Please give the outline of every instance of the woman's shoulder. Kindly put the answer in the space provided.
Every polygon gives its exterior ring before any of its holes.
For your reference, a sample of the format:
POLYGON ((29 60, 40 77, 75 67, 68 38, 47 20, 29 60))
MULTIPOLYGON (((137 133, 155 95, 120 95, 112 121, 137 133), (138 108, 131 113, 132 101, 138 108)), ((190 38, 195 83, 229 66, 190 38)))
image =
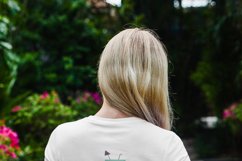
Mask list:
POLYGON ((54 129, 52 133, 56 133, 56 135, 61 135, 62 137, 64 136, 75 135, 77 133, 81 133, 83 131, 88 128, 88 124, 86 122, 87 117, 86 119, 86 117, 75 121, 67 122, 63 123, 59 125, 54 129))
POLYGON ((149 124, 149 128, 145 131, 147 131, 146 133, 150 135, 151 138, 155 138, 153 140, 154 144, 152 145, 158 145, 158 147, 161 147, 165 149, 166 153, 166 160, 179 160, 190 161, 189 157, 185 148, 183 142, 180 137, 175 132, 161 128, 155 125, 148 123, 149 124), (152 131, 154 132, 151 132, 152 131), (179 158, 181 159, 178 159, 179 158))
POLYGON ((168 138, 179 138, 179 136, 174 132, 170 130, 162 128, 151 123, 146 121, 146 123, 143 128, 143 130, 147 132, 148 133, 152 134, 157 135, 160 137, 161 136, 168 138))

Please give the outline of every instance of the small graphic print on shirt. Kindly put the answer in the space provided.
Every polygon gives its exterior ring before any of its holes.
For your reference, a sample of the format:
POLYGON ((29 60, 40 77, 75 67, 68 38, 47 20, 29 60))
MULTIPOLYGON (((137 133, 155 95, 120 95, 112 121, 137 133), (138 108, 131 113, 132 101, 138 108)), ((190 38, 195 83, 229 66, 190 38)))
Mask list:
POLYGON ((111 159, 110 157, 111 153, 109 153, 109 152, 105 150, 105 154, 103 154, 109 158, 104 160, 107 161, 127 161, 125 160, 120 159, 122 154, 119 154, 117 159, 111 159))

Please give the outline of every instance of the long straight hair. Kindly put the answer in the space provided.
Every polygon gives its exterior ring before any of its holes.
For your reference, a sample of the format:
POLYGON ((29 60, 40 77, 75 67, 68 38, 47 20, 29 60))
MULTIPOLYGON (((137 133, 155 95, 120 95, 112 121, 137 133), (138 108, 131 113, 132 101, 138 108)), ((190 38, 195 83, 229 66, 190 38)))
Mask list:
POLYGON ((98 72, 98 83, 103 96, 109 105, 124 113, 129 116, 136 116, 154 124, 162 128, 170 130, 172 122, 172 111, 170 106, 168 80, 168 64, 167 55, 162 44, 152 30, 135 29, 127 29, 122 31, 113 37, 107 44, 100 57, 98 72))

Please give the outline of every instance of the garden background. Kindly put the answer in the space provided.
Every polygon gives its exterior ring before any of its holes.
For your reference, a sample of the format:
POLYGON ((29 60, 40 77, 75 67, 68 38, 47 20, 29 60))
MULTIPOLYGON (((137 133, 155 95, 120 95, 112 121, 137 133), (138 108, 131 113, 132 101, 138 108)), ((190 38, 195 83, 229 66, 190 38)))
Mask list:
POLYGON ((176 118, 173 130, 183 139, 192 160, 204 158, 241 158, 242 152, 242 0, 134 0, 123 0, 117 5, 101 0, 0 0, 0 149, 0 160, 43 161, 43 152, 51 132, 57 125, 64 122, 76 120, 95 113, 99 108, 102 102, 97 85, 96 73, 98 59, 104 46, 113 35, 126 28, 133 27, 141 27, 153 29, 157 32, 168 51, 171 101, 173 106, 176 118))

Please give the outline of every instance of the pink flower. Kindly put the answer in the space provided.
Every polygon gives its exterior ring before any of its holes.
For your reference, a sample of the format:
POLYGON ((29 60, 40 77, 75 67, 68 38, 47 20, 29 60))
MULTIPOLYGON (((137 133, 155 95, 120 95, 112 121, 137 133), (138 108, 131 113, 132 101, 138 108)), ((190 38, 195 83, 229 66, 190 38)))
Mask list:
POLYGON ((60 102, 59 98, 55 98, 54 101, 55 103, 59 103, 60 102))
POLYGON ((97 104, 101 104, 102 103, 102 99, 98 92, 93 92, 95 93, 91 93, 91 95, 93 99, 97 104))
POLYGON ((0 136, 6 137, 10 139, 10 146, 14 148, 19 148, 19 141, 17 133, 16 133, 9 128, 5 126, 1 126, 0 129, 0 136))
POLYGON ((231 104, 228 108, 232 111, 237 107, 238 103, 234 102, 236 103, 231 104))
POLYGON ((15 152, 17 150, 19 150, 19 141, 17 133, 16 133, 9 128, 5 126, 0 126, 0 150, 4 152, 4 153, 12 158, 17 158, 17 156, 15 152))
POLYGON ((91 95, 90 92, 86 91, 85 91, 82 96, 82 99, 85 103, 91 95))
POLYGON ((236 102, 234 103, 233 103, 223 111, 223 118, 226 119, 231 118, 235 118, 236 117, 234 111, 236 108, 238 104, 236 102))
POLYGON ((1 145, 0 143, 0 150, 4 151, 5 153, 8 149, 6 145, 1 145))
POLYGON ((45 99, 49 97, 49 93, 46 91, 44 93, 43 91, 43 95, 42 93, 40 97, 42 99, 45 99))
POLYGON ((80 97, 77 97, 75 101, 77 102, 75 103, 80 103, 81 101, 80 97))
POLYGON ((10 157, 15 158, 17 158, 17 156, 14 152, 8 151, 7 152, 7 153, 10 157))
POLYGON ((229 118, 233 116, 233 112, 229 109, 225 109, 223 112, 223 118, 225 119, 229 118))
POLYGON ((21 110, 23 108, 20 106, 16 106, 12 108, 11 112, 17 112, 21 110))
POLYGON ((1 150, 6 154, 12 158, 17 158, 17 155, 13 152, 10 151, 9 147, 8 147, 5 145, 0 145, 0 150, 1 150))

